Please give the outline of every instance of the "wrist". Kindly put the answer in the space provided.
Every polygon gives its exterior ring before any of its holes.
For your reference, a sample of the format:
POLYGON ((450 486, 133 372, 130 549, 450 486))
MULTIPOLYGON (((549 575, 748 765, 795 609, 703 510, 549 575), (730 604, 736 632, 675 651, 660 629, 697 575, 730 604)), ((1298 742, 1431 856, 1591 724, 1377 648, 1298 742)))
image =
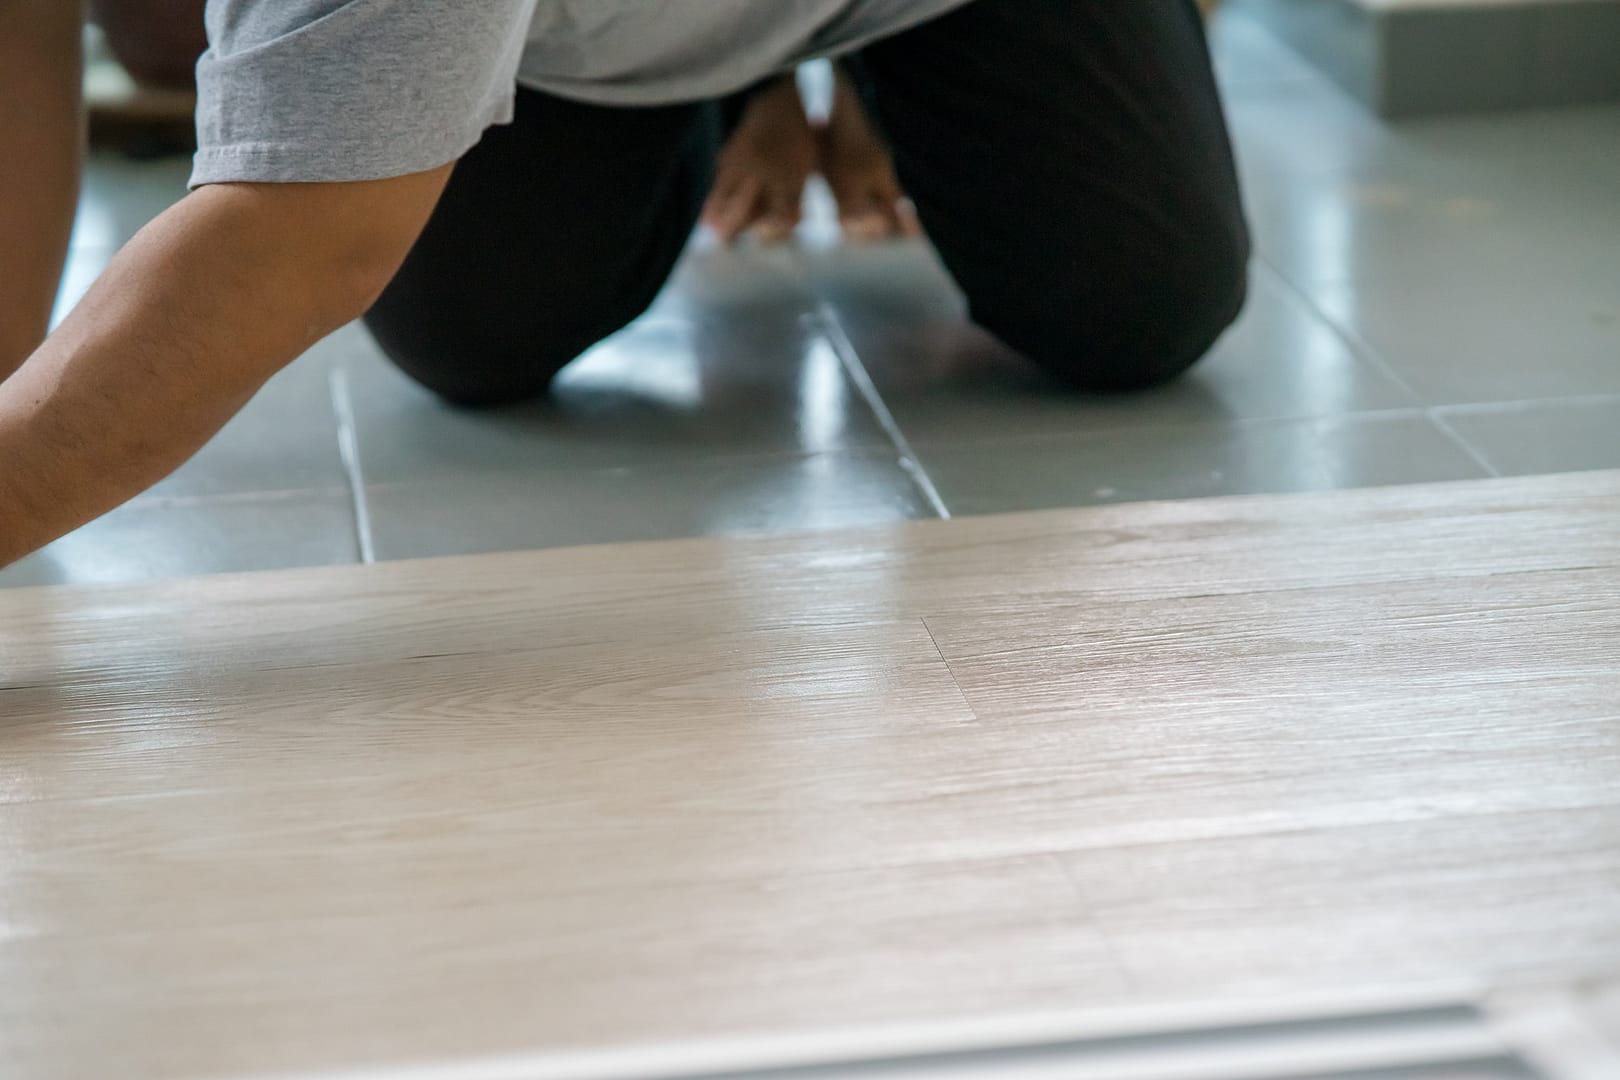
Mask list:
POLYGON ((783 75, 757 87, 750 94, 744 113, 746 121, 764 120, 771 123, 803 124, 808 126, 809 122, 799 90, 796 77, 792 75, 783 75))

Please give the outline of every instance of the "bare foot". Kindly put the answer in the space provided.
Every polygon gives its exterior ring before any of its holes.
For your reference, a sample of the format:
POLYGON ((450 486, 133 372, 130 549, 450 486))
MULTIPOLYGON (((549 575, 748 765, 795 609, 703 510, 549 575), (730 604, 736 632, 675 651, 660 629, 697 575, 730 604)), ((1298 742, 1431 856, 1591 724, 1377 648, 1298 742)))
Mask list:
POLYGON ((804 110, 795 79, 789 76, 758 92, 747 104, 740 123, 717 158, 715 183, 701 217, 727 245, 749 231, 764 243, 781 243, 789 238, 800 221, 805 184, 817 165, 817 139, 804 110))
POLYGON ((818 165, 836 200, 845 237, 857 243, 922 235, 915 213, 896 176, 890 153, 865 111, 865 107, 846 73, 839 67, 833 108, 826 126, 817 131, 818 165))

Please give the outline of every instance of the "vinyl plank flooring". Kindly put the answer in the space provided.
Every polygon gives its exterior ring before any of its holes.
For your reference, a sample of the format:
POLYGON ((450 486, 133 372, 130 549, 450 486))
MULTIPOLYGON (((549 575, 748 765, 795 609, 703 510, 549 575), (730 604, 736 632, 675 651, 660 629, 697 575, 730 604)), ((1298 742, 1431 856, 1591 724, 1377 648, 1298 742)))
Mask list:
MULTIPOLYGON (((1042 1007, 1055 996, 1106 1002, 1124 987, 1099 936, 1067 911, 1074 895, 1062 871, 1047 860, 842 873, 589 894, 487 895, 471 880, 456 893, 417 898, 402 919, 364 911, 199 928, 178 953, 167 935, 121 931, 97 939, 93 967, 71 938, 33 935, 11 940, 0 954, 0 972, 34 992, 0 1016, 29 1039, 9 1041, 9 1076, 77 1077, 102 1072, 113 1062, 144 1075, 185 1076, 247 1068, 255 1075, 301 1075, 317 1046, 324 1075, 409 1063, 425 1049, 432 1063, 469 1062, 456 1076, 488 1075, 470 1064, 484 1057, 522 1054, 540 1041, 560 1045, 638 1045, 756 1031, 794 1031, 810 1017, 853 1024, 917 1018, 921 1001, 944 1014, 1042 1007), (66 997, 88 1007, 82 1024, 62 1025, 48 1005, 66 997), (165 973, 159 993, 130 994, 153 970, 165 973), (151 1036, 180 1022, 188 1036, 166 1044, 151 1036), (251 1014, 252 1042, 243 1046, 243 1019, 251 1014), (679 1004, 661 988, 680 986, 679 1004)), ((538 1061, 513 1075, 567 1076, 538 1061)), ((403 866, 388 879, 398 889, 417 884, 403 866)), ((335 869, 330 884, 343 896, 354 883, 335 869)))
POLYGON ((1541 1076, 1598 1079, 1620 1073, 1620 985, 1615 980, 1613 967, 1595 970, 1587 964, 1588 974, 1576 980, 1529 979, 1501 988, 1489 996, 1486 1006, 1496 1029, 1504 1034, 1526 1059, 1534 1062, 1542 1069, 1541 1076))
POLYGON ((1140 984, 1231 991, 1268 983, 1283 986, 1321 970, 1414 982, 1467 970, 1510 981, 1593 970, 1620 960, 1620 820, 1612 809, 1510 814, 1353 828, 1287 831, 1215 842, 1130 846, 1064 856, 1062 860, 1128 973, 1140 984))
POLYGON ((1408 993, 1417 978, 1461 985, 1615 963, 1620 680, 1620 473, 1592 473, 1342 493, 1118 506, 791 536, 676 541, 227 576, 152 585, 6 590, 0 604, 0 1075, 35 1080, 114 1074, 189 1077, 337 1076, 422 1065, 460 1076, 579 1076, 579 1055, 633 1052, 702 1069, 779 1063, 788 1045, 837 1056, 886 1031, 915 1051, 959 1037, 964 1025, 1068 1016, 1096 1030, 1119 1007, 1164 1011, 1229 988, 1284 1011, 1311 995, 1408 993))
POLYGON ((224 665, 298 668, 333 663, 370 664, 436 653, 503 651, 515 641, 554 645, 681 638, 714 626, 745 630, 893 620, 897 613, 972 602, 984 618, 1067 604, 1092 605, 1147 599, 1251 593, 1620 565, 1620 472, 1598 472, 1474 483, 1426 485, 1290 496, 1252 496, 1037 512, 791 536, 721 537, 382 563, 363 570, 311 568, 289 576, 236 575, 96 591, 94 604, 73 593, 34 591, 11 597, 0 609, 0 684, 91 682, 169 670, 210 670, 224 665), (341 633, 342 652, 334 656, 330 642, 341 633))
MULTIPOLYGON (((617 731, 626 752, 622 767, 633 768, 635 747, 655 744, 688 759, 682 769, 701 768, 728 745, 741 753, 763 736, 783 751, 787 740, 822 741, 945 730, 975 720, 920 620, 717 633, 694 624, 682 637, 652 642, 629 635, 595 644, 557 645, 540 638, 518 637, 482 651, 428 652, 385 663, 151 668, 139 677, 72 685, 22 685, 3 690, 10 746, 40 752, 59 772, 35 773, 35 781, 0 792, 0 802, 51 800, 93 774, 98 797, 137 794, 143 790, 191 791, 211 770, 228 769, 230 786, 274 787, 283 782, 387 781, 414 759, 431 770, 440 751, 483 762, 497 778, 534 751, 540 728, 551 751, 532 764, 543 771, 567 763, 563 750, 584 750, 617 731), (165 730, 167 753, 156 759, 124 760, 125 752, 144 738, 139 711, 166 697, 182 708, 165 730), (106 718, 92 732, 58 727, 63 710, 85 710, 106 718), (324 761, 300 761, 310 739, 325 746, 324 761), (483 749, 467 742, 468 721, 489 741, 483 749), (289 672, 296 674, 298 696, 286 694, 289 672), (610 684, 600 678, 607 668, 620 669, 610 684)), ((555 791, 579 781, 598 781, 564 772, 540 777, 534 790, 555 791)), ((767 758, 739 770, 746 777, 782 771, 767 758)))
POLYGON ((981 776, 961 797, 995 802, 1033 849, 1060 849, 1380 821, 1571 807, 1598 801, 1620 806, 1620 787, 1608 781, 1620 766, 1620 572, 1612 566, 1585 570, 1099 605, 1034 606, 1015 619, 966 605, 930 615, 926 622, 983 729, 1002 733, 985 739, 975 761, 981 776))
POLYGON ((1620 1056, 1620 980, 1612 976, 1605 980, 1595 980, 1592 984, 1582 988, 1582 1001, 1584 1008, 1600 1031, 1609 1041, 1616 1053, 1620 1056))

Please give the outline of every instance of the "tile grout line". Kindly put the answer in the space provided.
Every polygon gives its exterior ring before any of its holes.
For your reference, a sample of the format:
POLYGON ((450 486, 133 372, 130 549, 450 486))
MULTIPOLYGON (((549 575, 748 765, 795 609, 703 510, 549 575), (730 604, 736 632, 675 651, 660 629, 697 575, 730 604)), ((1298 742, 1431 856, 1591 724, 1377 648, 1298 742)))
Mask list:
POLYGON ((1489 477, 1499 478, 1503 475, 1486 457, 1439 416, 1439 407, 1428 404, 1416 391, 1360 333, 1344 325, 1322 308, 1308 292, 1284 274, 1262 254, 1256 254, 1255 261, 1314 316, 1330 329, 1358 360, 1368 363, 1416 401, 1425 420, 1489 477))
POLYGON ((911 478, 938 517, 949 521, 953 516, 892 413, 882 398, 836 313, 828 302, 820 301, 813 316, 827 336, 829 343, 849 377, 899 454, 899 465, 911 478))
POLYGON ((1442 413, 1459 414, 1472 414, 1511 412, 1528 408, 1555 408, 1606 407, 1612 405, 1620 405, 1620 394, 1608 393, 1569 394, 1497 400, 1459 402, 1434 406, 1435 410, 1442 413))
POLYGON ((1503 474, 1490 460, 1461 434, 1454 429, 1442 416, 1438 407, 1431 407, 1424 410, 1425 418, 1492 478, 1501 478, 1503 474))
POLYGON ((352 405, 346 369, 337 366, 328 373, 331 402, 338 421, 338 446, 351 497, 351 507, 354 513, 356 540, 362 564, 374 564, 377 560, 354 424, 352 405))
POLYGON ((1373 345, 1352 328, 1346 327, 1319 306, 1309 294, 1262 255, 1256 254, 1256 261, 1330 329, 1359 359, 1363 359, 1422 404, 1418 406, 1426 420, 1490 477, 1499 478, 1505 475, 1483 452, 1452 426, 1445 416, 1447 412, 1483 413, 1505 411, 1528 405, 1549 405, 1576 406, 1588 403, 1607 404, 1620 401, 1620 394, 1583 394, 1528 398, 1511 401, 1476 401, 1434 405, 1424 403, 1421 395, 1396 371, 1373 345))
POLYGON ((1253 257, 1255 262, 1336 336, 1356 358, 1370 365, 1411 397, 1417 407, 1426 410, 1430 407, 1409 383, 1386 361, 1379 351, 1357 332, 1343 325, 1320 306, 1308 292, 1285 274, 1260 252, 1253 257))

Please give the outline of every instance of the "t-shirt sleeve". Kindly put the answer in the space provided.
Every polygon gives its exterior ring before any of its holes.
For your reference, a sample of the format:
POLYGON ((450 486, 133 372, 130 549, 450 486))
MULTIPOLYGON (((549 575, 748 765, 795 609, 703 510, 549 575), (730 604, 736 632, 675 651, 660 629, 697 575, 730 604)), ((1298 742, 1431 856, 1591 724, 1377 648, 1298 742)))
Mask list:
POLYGON ((457 159, 475 144, 487 126, 511 121, 517 72, 535 0, 207 0, 208 49, 198 63, 198 147, 190 185, 235 181, 299 182, 379 179, 430 169, 457 159))

